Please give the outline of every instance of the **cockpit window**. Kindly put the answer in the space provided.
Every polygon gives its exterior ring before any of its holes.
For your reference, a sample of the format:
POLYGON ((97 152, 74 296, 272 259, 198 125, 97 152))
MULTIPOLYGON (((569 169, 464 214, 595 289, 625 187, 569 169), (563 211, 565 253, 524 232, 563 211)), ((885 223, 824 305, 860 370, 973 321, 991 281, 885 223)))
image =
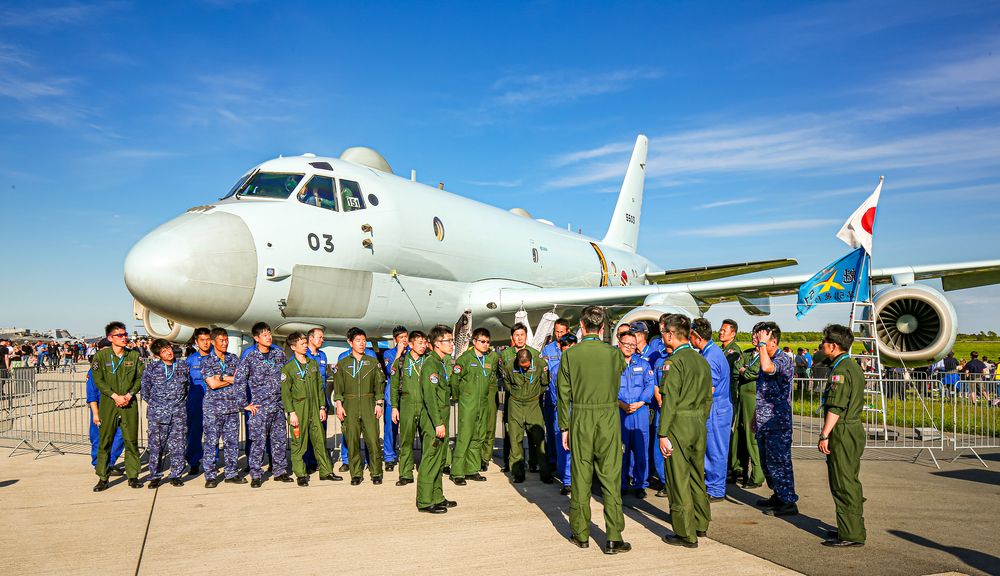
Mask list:
POLYGON ((229 191, 222 199, 228 198, 232 196, 240 190, 241 190, 246 183, 254 174, 256 170, 251 170, 251 171, 242 176, 238 181, 229 191))
POLYGON ((344 211, 347 212, 364 209, 365 205, 363 197, 358 183, 353 181, 345 180, 340 180, 340 192, 344 211))
POLYGON ((323 208, 337 212, 337 205, 335 196, 333 179, 329 177, 319 176, 313 176, 302 188, 297 195, 299 201, 306 204, 323 208))
POLYGON ((238 197, 259 197, 284 199, 288 197, 305 175, 301 174, 256 172, 237 194, 238 197))

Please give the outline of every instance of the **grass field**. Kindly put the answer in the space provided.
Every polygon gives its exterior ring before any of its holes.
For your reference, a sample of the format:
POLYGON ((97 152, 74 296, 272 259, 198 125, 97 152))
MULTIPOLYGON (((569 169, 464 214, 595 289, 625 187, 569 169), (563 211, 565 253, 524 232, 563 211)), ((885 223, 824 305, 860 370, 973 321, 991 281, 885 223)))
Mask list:
MULTIPOLYGON (((994 362, 1000 357, 1000 340, 993 341, 956 341, 955 345, 953 349, 957 358, 967 360, 970 356, 970 352, 975 351, 979 352, 980 358, 985 356, 989 358, 994 362)), ((789 346, 794 354, 799 346, 807 349, 811 352, 819 347, 819 340, 812 342, 804 342, 790 341, 781 343, 782 347, 789 346)), ((744 349, 751 347, 751 342, 737 339, 737 343, 744 349)), ((861 352, 861 345, 855 344, 855 352, 861 352)))

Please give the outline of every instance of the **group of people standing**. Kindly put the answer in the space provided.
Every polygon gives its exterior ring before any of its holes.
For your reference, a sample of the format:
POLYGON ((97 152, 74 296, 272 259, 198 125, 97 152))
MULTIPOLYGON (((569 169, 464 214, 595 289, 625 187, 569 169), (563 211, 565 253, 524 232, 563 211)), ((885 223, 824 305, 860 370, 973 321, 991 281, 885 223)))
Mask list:
MULTIPOLYGON (((504 434, 504 469, 515 483, 523 482, 528 471, 538 472, 543 483, 559 481, 562 494, 570 496, 571 542, 588 547, 591 485, 595 476, 602 487, 607 531, 606 553, 627 552, 631 547, 623 538, 622 491, 643 499, 651 485, 660 497, 669 497, 674 533, 663 537, 668 544, 697 548, 697 537, 706 535, 711 517, 710 503, 724 500, 727 476, 753 488, 765 480, 775 493, 759 504, 773 515, 797 514, 791 459, 791 387, 794 370, 791 359, 779 352, 780 330, 773 322, 755 325, 752 350, 742 351, 735 344, 736 322, 725 320, 716 345, 709 321, 668 313, 659 318, 660 338, 648 339, 649 327, 641 321, 620 327, 617 348, 604 344, 604 309, 589 306, 581 314, 579 338, 565 319, 557 320, 551 341, 540 353, 526 344, 527 328, 517 323, 511 330, 511 345, 497 354, 487 329, 473 330, 469 349, 454 357, 455 336, 449 326, 437 325, 430 332, 394 330, 395 347, 386 352, 380 365, 360 327, 347 332, 350 349, 329 368, 320 329, 287 336, 290 358, 273 341, 270 327, 260 322, 251 329, 255 344, 240 357, 228 352, 228 336, 223 329, 197 329, 194 354, 175 362, 173 346, 161 339, 149 346, 155 360, 144 367, 136 352, 127 348, 124 324, 113 322, 105 328, 110 346, 96 353, 90 371, 101 400, 92 404, 98 434, 95 467, 99 479, 94 491, 107 489, 116 433, 124 450, 128 485, 139 488, 137 392, 147 403, 150 487, 160 486, 169 451, 169 484, 182 486, 186 459, 191 473, 204 472, 206 487, 247 482, 237 471, 239 418, 245 414, 249 433, 247 452, 252 487, 262 486, 264 452, 269 452, 273 479, 307 486, 312 470, 323 480, 339 481, 325 445, 328 413, 342 421, 345 466, 353 485, 361 484, 366 464, 373 484, 382 484, 384 472, 399 464, 398 487, 414 482, 414 440, 420 437, 421 455, 416 481, 416 506, 420 512, 442 514, 458 504, 444 497, 442 475, 457 485, 483 481, 492 457, 498 410, 502 407, 504 434), (453 401, 458 403, 454 451, 449 449, 449 420, 453 401), (225 462, 222 478, 216 469, 220 438, 225 462), (192 418, 192 403, 202 408, 192 418)), ((827 421, 818 448, 828 454, 840 531, 826 543, 837 547, 864 543, 858 464, 865 441, 859 418, 864 380, 855 361, 842 363, 853 338, 849 329, 831 325, 824 334, 824 352, 834 361, 824 400, 827 421)))

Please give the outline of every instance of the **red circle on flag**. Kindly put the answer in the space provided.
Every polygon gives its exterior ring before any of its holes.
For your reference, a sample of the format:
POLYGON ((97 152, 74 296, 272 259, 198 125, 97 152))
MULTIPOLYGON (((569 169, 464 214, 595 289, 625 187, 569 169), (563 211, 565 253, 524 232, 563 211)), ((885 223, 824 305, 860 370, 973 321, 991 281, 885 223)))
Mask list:
POLYGON ((862 227, 867 233, 872 234, 873 230, 873 226, 875 218, 876 212, 876 207, 871 207, 866 211, 861 220, 862 227))

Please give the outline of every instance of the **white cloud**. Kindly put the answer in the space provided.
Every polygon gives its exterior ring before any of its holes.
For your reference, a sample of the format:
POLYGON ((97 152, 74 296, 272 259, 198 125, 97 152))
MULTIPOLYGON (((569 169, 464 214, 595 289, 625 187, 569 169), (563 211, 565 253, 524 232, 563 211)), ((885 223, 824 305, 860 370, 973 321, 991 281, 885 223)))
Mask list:
POLYGON ((781 232, 797 230, 804 230, 821 227, 840 222, 836 219, 791 219, 787 220, 757 223, 736 224, 708 227, 690 230, 679 230, 672 232, 673 236, 679 238, 689 234, 695 235, 699 237, 745 237, 760 234, 781 232))
POLYGON ((717 201, 695 206, 695 209, 701 210, 718 208, 744 204, 751 202, 753 198, 737 198, 735 199, 717 201))
POLYGON ((123 3, 115 2, 84 4, 73 2, 61 6, 20 8, 7 8, 0 11, 0 27, 7 28, 36 29, 49 29, 82 24, 100 12, 108 9, 120 7, 123 3))
POLYGON ((513 75, 500 78, 493 85, 493 90, 499 92, 493 99, 496 104, 507 106, 554 104, 576 100, 584 97, 626 91, 636 82, 658 78, 660 74, 657 70, 641 69, 624 69, 604 73, 584 74, 572 71, 563 71, 526 75, 513 75))
POLYGON ((515 179, 513 180, 478 181, 470 180, 464 181, 464 183, 475 186, 505 188, 516 188, 522 186, 523 182, 521 179, 515 179))

